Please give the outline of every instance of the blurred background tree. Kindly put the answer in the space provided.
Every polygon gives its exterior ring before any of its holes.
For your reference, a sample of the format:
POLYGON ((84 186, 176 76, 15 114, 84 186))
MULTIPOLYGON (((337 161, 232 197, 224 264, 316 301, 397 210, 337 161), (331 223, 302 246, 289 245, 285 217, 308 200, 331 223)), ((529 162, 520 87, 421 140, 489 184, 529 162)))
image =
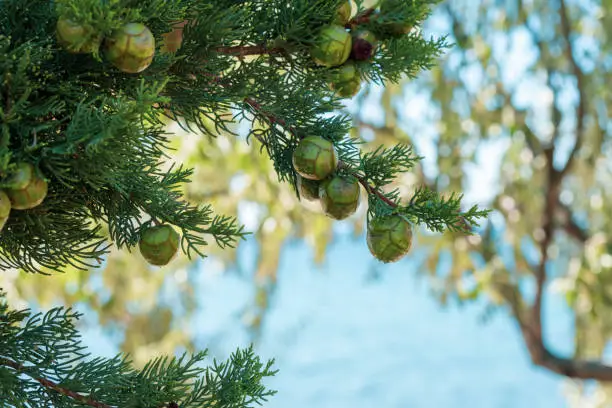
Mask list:
MULTIPOLYGON (((440 66, 412 81, 393 86, 366 88, 346 109, 354 116, 354 134, 374 146, 391 145, 403 140, 413 144, 418 154, 426 158, 416 172, 398 181, 398 187, 407 192, 424 183, 440 191, 468 191, 468 199, 496 210, 477 236, 442 235, 420 230, 417 245, 428 250, 422 271, 429 277, 432 292, 442 303, 489 299, 485 313, 509 309, 523 335, 532 361, 562 375, 612 380, 612 371, 605 366, 581 363, 587 359, 601 360, 611 335, 612 245, 610 234, 612 219, 612 142, 609 128, 611 52, 612 1, 606 0, 445 0, 438 6, 426 29, 433 34, 453 32, 449 40, 455 44, 442 59, 440 66), (575 356, 557 356, 544 346, 540 309, 542 296, 552 291, 563 293, 575 317, 575 356)), ((288 241, 302 238, 313 248, 313 263, 321 263, 335 234, 331 221, 298 201, 288 186, 277 182, 270 160, 259 153, 260 145, 222 134, 214 144, 208 138, 178 134, 174 140, 177 158, 197 170, 187 192, 188 200, 211 202, 220 213, 236 214, 254 235, 258 250, 255 265, 239 265, 235 251, 210 250, 213 261, 247 271, 253 270, 253 299, 244 319, 256 341, 275 287, 279 258, 288 241)), ((42 308, 55 301, 91 308, 98 317, 83 324, 101 324, 106 330, 123 333, 122 349, 142 363, 155 353, 172 353, 179 347, 194 348, 187 321, 199 303, 188 270, 208 267, 209 259, 192 264, 182 257, 169 267, 153 270, 137 256, 115 251, 100 269, 83 272, 71 271, 54 279, 5 273, 0 276, 0 285, 8 289, 13 303, 36 300, 42 308), (181 295, 176 302, 164 301, 162 294, 171 277, 181 295)), ((355 235, 363 234, 364 207, 349 222, 355 235)), ((611 399, 612 388, 603 385, 598 390, 602 408, 611 399)), ((576 391, 581 394, 583 385, 576 383, 576 391)))

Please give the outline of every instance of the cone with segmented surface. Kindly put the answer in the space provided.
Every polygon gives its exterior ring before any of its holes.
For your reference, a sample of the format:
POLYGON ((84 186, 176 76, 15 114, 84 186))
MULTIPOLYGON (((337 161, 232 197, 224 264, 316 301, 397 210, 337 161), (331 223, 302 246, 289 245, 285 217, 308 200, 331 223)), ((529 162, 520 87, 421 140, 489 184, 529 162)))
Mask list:
POLYGON ((331 174, 335 169, 337 165, 337 155, 333 144, 327 140, 317 136, 312 136, 302 139, 294 151, 292 160, 294 168, 298 174, 307 179, 314 180, 322 180, 331 174))
POLYGON ((9 179, 6 193, 10 199, 12 208, 16 210, 24 210, 34 208, 43 202, 48 192, 48 184, 43 178, 38 175, 34 166, 28 163, 19 163, 15 172, 9 179))
POLYGON ((345 98, 351 98, 355 96, 359 92, 361 88, 361 79, 357 78, 350 81, 332 84, 332 87, 340 97, 345 98))
POLYGON ((335 17, 334 23, 339 25, 343 25, 347 24, 351 17, 352 11, 351 2, 347 0, 342 3, 342 4, 338 9, 336 15, 336 19, 335 17))
POLYGON ((297 185, 300 197, 300 199, 305 199, 310 201, 314 201, 319 199, 319 192, 320 182, 315 180, 311 180, 301 177, 299 174, 297 177, 297 185))
POLYGON ((350 81, 359 76, 358 70, 353 62, 347 61, 344 65, 332 71, 331 79, 332 83, 346 82, 350 81))
POLYGON ((332 81, 329 86, 340 96, 344 98, 349 98, 354 96, 359 92, 361 85, 361 79, 358 71, 356 68, 354 63, 349 61, 336 70, 332 78, 332 81))
POLYGON ((368 225, 367 238, 367 244, 370 251, 374 257, 385 263, 396 262, 409 252, 412 242, 412 229, 411 224, 399 215, 390 215, 373 219, 368 225))
POLYGON ((0 190, 0 231, 3 229, 5 224, 9 217, 11 209, 11 205, 10 200, 7 194, 2 190, 0 190))
POLYGON ((147 229, 141 234, 141 238, 139 244, 139 248, 141 253, 148 263, 158 266, 166 265, 175 257, 178 252, 179 242, 180 235, 169 225, 159 225, 147 229))
POLYGON ((136 73, 141 72, 147 68, 151 63, 153 59, 155 51, 155 40, 153 35, 149 29, 142 24, 136 23, 129 23, 114 32, 110 37, 106 39, 106 56, 110 62, 122 71, 129 73, 136 73))
POLYGON ((332 218, 339 220, 345 219, 354 213, 358 207, 360 196, 360 189, 358 181, 354 176, 345 176, 337 175, 321 183, 319 194, 323 210, 325 214, 332 218))
POLYGON ((59 18, 56 25, 56 36, 59 44, 67 51, 73 53, 92 53, 98 50, 102 39, 100 35, 95 35, 92 28, 84 25, 79 24, 67 18, 59 18))
POLYGON ((330 67, 342 65, 349 57, 351 50, 352 43, 351 36, 342 26, 336 25, 331 25, 322 29, 317 39, 315 44, 311 50, 311 54, 315 62, 320 65, 330 67))

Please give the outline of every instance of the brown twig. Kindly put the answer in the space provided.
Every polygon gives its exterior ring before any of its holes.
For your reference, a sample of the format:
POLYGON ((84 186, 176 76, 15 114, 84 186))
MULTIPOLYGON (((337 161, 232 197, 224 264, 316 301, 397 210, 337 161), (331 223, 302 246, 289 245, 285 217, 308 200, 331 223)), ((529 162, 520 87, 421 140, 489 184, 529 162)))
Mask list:
POLYGON ((565 219, 563 225, 563 229, 571 236, 581 243, 585 243, 590 237, 589 233, 583 228, 578 225, 572 218, 571 210, 565 205, 561 204, 559 208, 564 215, 565 219))
MULTIPOLYGON (((396 208, 399 206, 387 197, 380 191, 372 186, 366 181, 364 177, 361 176, 355 172, 351 172, 352 174, 359 182, 364 188, 368 194, 372 194, 375 195, 384 202, 392 208, 396 208)), ((339 168, 343 167, 350 170, 350 168, 344 162, 340 161, 338 165, 339 168)))
POLYGON ((256 111, 264 115, 268 119, 271 124, 278 124, 290 131, 293 135, 299 138, 303 138, 293 127, 288 125, 283 119, 280 119, 269 113, 265 111, 261 105, 255 100, 249 97, 244 99, 245 103, 250 106, 256 111))
POLYGON ((284 52, 284 49, 280 47, 274 47, 270 48, 266 45, 253 45, 249 46, 243 46, 221 47, 215 48, 216 52, 241 57, 253 55, 261 55, 266 54, 270 55, 275 54, 280 54, 284 52))
POLYGON ((370 8, 365 10, 364 11, 353 18, 347 23, 345 27, 350 29, 356 27, 356 26, 369 23, 373 14, 374 14, 375 10, 374 8, 370 8))
POLYGON ((87 396, 85 396, 71 390, 65 388, 50 380, 40 377, 36 377, 29 373, 27 369, 20 364, 5 358, 0 358, 0 365, 11 368, 34 379, 44 387, 74 400, 82 404, 96 408, 114 408, 113 406, 97 401, 87 396))

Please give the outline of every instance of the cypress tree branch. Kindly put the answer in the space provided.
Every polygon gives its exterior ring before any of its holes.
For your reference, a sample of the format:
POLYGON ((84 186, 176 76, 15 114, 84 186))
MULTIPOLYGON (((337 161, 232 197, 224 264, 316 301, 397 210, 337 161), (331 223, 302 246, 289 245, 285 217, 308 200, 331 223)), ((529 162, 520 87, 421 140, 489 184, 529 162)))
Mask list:
MULTIPOLYGON (((347 163, 340 161, 338 164, 338 169, 342 168, 347 170, 354 176, 355 176, 369 194, 374 194, 392 208, 397 208, 399 205, 388 198, 380 191, 371 185, 360 175, 350 167, 347 163)), ((285 121, 265 112, 262 106, 258 102, 251 98, 246 98, 245 102, 256 111, 268 118, 270 124, 279 124, 282 126, 287 128, 292 134, 301 139, 304 137, 300 137, 294 128, 288 127, 285 121)), ((267 149, 268 147, 265 141, 261 140, 260 141, 267 149)))
MULTIPOLYGON (((435 192, 427 190, 421 189, 416 192, 406 207, 401 207, 396 193, 392 193, 388 196, 375 186, 371 185, 367 180, 367 174, 363 176, 347 162, 340 160, 338 165, 338 169, 342 169, 353 175, 364 188, 369 196, 373 196, 382 202, 387 206, 387 210, 398 210, 412 216, 415 212, 422 213, 421 208, 417 204, 425 204, 429 210, 434 210, 437 203, 438 210, 443 209, 447 203, 454 203, 454 206, 458 208, 459 201, 452 195, 448 201, 440 200, 435 192), (432 202, 435 203, 432 207, 432 202)), ((428 227, 441 231, 440 223, 445 224, 447 228, 466 233, 471 233, 475 218, 485 215, 489 211, 477 211, 477 207, 474 207, 466 213, 462 213, 458 210, 451 212, 450 217, 453 220, 448 220, 442 217, 438 220, 424 220, 428 227)), ((300 138, 301 134, 291 127, 288 127, 286 121, 267 112, 265 110, 261 104, 252 98, 245 98, 245 103, 256 112, 262 114, 267 120, 270 125, 279 124, 295 136, 300 138)), ((264 140, 258 139, 269 152, 270 150, 268 143, 264 140)))
POLYGON ((0 365, 11 368, 22 374, 28 375, 29 376, 38 382, 44 387, 67 397, 79 403, 96 408, 115 408, 111 406, 97 401, 89 397, 84 396, 71 390, 67 389, 52 381, 44 378, 34 376, 29 373, 27 369, 20 364, 5 358, 0 358, 0 365))
MULTIPOLYGON (((230 124, 249 113, 270 126, 266 129, 252 128, 249 134, 259 140, 270 156, 280 181, 296 182, 290 156, 300 138, 310 135, 327 137, 337 147, 340 158, 356 174, 372 198, 370 213, 381 214, 394 208, 409 212, 420 219, 431 214, 428 225, 439 231, 452 225, 458 202, 420 194, 415 206, 400 208, 395 193, 384 194, 380 189, 416 161, 404 147, 379 153, 380 157, 361 155, 355 141, 346 139, 350 124, 346 117, 329 115, 341 107, 341 99, 328 88, 337 68, 316 66, 311 50, 323 27, 332 23, 340 1, 329 0, 285 2, 280 0, 241 2, 226 0, 195 2, 149 0, 138 3, 99 3, 94 0, 33 1, 31 10, 36 9, 36 25, 19 26, 14 22, 32 18, 17 0, 10 0, 0 11, 0 28, 12 36, 0 37, 1 98, 2 103, 0 128, 9 146, 0 150, 0 182, 9 174, 17 161, 33 162, 50 181, 49 195, 38 209, 11 215, 0 240, 0 267, 16 267, 35 272, 60 269, 67 264, 89 265, 107 252, 105 236, 98 233, 106 223, 109 239, 118 247, 135 247, 146 229, 157 223, 174 225, 182 231, 182 252, 200 254, 209 233, 221 247, 231 246, 246 234, 231 217, 214 216, 210 207, 191 207, 178 192, 180 185, 189 182, 192 170, 174 169, 168 174, 162 166, 169 145, 161 115, 176 120, 186 129, 214 136, 220 132, 233 133, 230 124), (132 20, 146 25, 156 37, 166 42, 147 69, 135 75, 121 72, 121 67, 95 50, 92 55, 73 54, 57 41, 55 32, 59 17, 90 27, 93 35, 105 38, 132 20), (286 54, 286 58, 241 58, 269 54, 286 54), (33 134, 39 143, 32 147, 33 134)), ((369 63, 358 64, 361 80, 381 83, 412 75, 434 63, 434 59, 446 46, 445 40, 426 40, 417 35, 408 35, 401 38, 380 36, 382 45, 369 63)), ((407 18, 417 24, 427 17, 432 3, 428 0, 415 0, 385 16, 372 17, 374 9, 360 9, 350 23, 352 29, 362 25, 376 35, 384 32, 386 22, 407 18)))
POLYGON ((215 51, 223 54, 237 56, 241 57, 253 55, 263 55, 267 54, 269 55, 283 53, 285 50, 279 47, 274 47, 270 48, 265 45, 253 45, 249 46, 244 46, 222 47, 217 47, 215 51))
POLYGON ((61 308, 33 315, 27 310, 15 311, 8 308, 4 293, 0 290, 0 401, 10 406, 21 407, 26 401, 28 407, 48 407, 50 402, 58 406, 88 406, 96 408, 117 408, 131 406, 158 407, 174 406, 178 403, 185 408, 230 407, 242 408, 263 402, 276 393, 262 386, 263 379, 277 374, 272 368, 273 360, 262 362, 254 353, 252 347, 236 351, 225 361, 215 361, 208 367, 202 364, 206 357, 206 352, 198 352, 189 357, 185 354, 178 358, 160 357, 151 360, 141 369, 135 369, 125 355, 118 355, 112 358, 90 358, 74 325, 74 320, 79 318, 80 314, 61 308))
POLYGON ((359 182, 364 188, 368 194, 371 194, 376 196, 390 207, 394 209, 398 207, 398 204, 394 202, 387 197, 380 191, 376 188, 368 183, 366 179, 355 171, 350 168, 346 163, 340 161, 338 165, 339 168, 344 168, 348 170, 355 177, 356 177, 359 182))

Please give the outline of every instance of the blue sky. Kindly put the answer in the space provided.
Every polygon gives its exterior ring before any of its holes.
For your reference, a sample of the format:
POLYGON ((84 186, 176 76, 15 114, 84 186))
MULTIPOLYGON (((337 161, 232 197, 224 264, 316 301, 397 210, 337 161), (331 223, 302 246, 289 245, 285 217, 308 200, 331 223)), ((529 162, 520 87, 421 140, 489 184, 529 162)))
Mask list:
MULTIPOLYGON (((269 384, 280 392, 266 407, 287 407, 416 408, 481 408, 506 407, 563 408, 563 380, 530 364, 517 329, 505 312, 498 313, 487 325, 482 323, 482 303, 460 308, 453 305, 443 309, 429 295, 426 281, 417 279, 418 258, 409 258, 395 265, 379 268, 382 274, 374 281, 371 274, 373 264, 362 237, 355 239, 341 232, 322 268, 313 268, 311 250, 302 243, 293 243, 284 250, 279 275, 279 285, 257 350, 263 355, 276 358, 281 372, 269 384)), ((173 275, 175 280, 194 279, 201 300, 200 309, 189 328, 202 348, 209 347, 214 356, 225 357, 237 346, 245 346, 251 341, 242 324, 243 311, 253 298, 251 277, 224 270, 211 258, 202 261, 198 271, 179 271, 173 275)), ((503 73, 506 85, 516 87, 516 103, 544 107, 551 102, 551 93, 532 78, 521 79, 521 74, 536 57, 527 32, 520 30, 496 39, 501 50, 507 41, 510 46, 506 54, 497 56, 512 62, 503 73)), ((425 172, 435 176, 435 151, 436 123, 429 120, 431 111, 427 96, 417 92, 417 86, 407 85, 405 97, 400 101, 401 125, 412 134, 417 128, 420 136, 416 141, 419 153, 425 156, 425 172)), ((495 192, 501 156, 510 143, 507 139, 500 138, 480 145, 476 163, 465 168, 471 180, 466 187, 466 203, 486 204, 495 192)), ((547 337, 555 349, 570 353, 573 335, 571 317, 560 298, 549 296, 545 309, 547 337)), ((86 340, 97 353, 111 355, 116 351, 113 342, 97 330, 87 332, 86 340)), ((239 252, 242 265, 253 265, 257 243, 252 238, 239 252)), ((364 118, 378 122, 382 113, 376 102, 381 90, 374 90, 364 118)), ((479 86, 483 73, 475 67, 467 71, 465 79, 474 89, 479 86)), ((241 220, 247 227, 256 225, 257 211, 242 207, 241 220)), ((435 16, 428 27, 434 35, 447 32, 446 21, 435 16)), ((336 230, 343 231, 347 224, 339 223, 336 230)), ((572 103, 571 92, 566 103, 572 103)))

